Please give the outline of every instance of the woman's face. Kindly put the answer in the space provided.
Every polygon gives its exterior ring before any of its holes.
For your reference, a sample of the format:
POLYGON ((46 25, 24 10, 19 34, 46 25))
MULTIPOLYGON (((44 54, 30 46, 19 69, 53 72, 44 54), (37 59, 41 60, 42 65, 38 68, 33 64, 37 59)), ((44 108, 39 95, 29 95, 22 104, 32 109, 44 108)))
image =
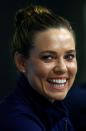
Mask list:
POLYGON ((71 33, 67 30, 63 28, 59 28, 61 29, 51 29, 41 32, 37 33, 35 36, 34 43, 34 47, 31 51, 30 53, 30 57, 26 60, 26 76, 31 86, 38 92, 44 96, 52 102, 55 100, 60 100, 64 99, 72 85, 74 81, 77 70, 76 53, 75 46, 75 42, 73 37, 71 33))

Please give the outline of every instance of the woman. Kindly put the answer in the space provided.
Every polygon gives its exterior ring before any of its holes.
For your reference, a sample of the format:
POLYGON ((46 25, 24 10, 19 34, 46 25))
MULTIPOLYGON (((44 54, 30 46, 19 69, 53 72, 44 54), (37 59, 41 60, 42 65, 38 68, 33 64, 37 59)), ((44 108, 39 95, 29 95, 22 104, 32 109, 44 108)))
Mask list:
POLYGON ((27 8, 18 11, 15 18, 16 30, 13 38, 12 49, 13 54, 16 65, 20 73, 20 76, 17 80, 17 85, 15 91, 2 102, 0 106, 0 131, 8 130, 11 131, 67 131, 72 131, 73 129, 72 125, 69 119, 66 107, 63 105, 62 100, 65 98, 73 83, 76 75, 77 69, 76 55, 75 42, 75 38, 73 30, 68 21, 61 17, 54 14, 46 8, 39 6, 31 6, 27 8))

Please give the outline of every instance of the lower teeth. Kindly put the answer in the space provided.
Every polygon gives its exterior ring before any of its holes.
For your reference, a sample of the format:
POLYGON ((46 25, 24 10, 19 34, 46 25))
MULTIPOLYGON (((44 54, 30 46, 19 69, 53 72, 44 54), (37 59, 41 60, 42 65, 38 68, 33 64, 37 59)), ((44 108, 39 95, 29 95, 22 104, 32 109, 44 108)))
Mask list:
POLYGON ((55 87, 64 87, 64 84, 58 84, 60 85, 54 84, 52 85, 55 87))

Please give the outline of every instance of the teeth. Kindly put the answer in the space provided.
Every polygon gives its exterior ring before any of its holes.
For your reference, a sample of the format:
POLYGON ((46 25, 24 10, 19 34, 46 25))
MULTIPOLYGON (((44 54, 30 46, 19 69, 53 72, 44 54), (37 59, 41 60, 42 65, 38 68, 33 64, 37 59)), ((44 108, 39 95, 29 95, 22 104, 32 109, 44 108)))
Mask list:
POLYGON ((61 79, 56 80, 54 79, 48 81, 55 83, 56 84, 61 84, 66 83, 66 79, 61 80, 61 79))
POLYGON ((64 87, 64 84, 53 84, 54 87, 64 87))

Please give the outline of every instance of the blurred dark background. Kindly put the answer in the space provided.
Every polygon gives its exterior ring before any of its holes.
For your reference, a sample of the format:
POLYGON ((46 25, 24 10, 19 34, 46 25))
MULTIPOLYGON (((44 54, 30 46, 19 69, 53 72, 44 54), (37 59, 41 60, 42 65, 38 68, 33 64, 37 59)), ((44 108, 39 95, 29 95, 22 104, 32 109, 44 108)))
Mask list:
MULTIPOLYGON (((12 55, 11 57, 10 46, 14 30, 14 18, 15 14, 18 9, 23 8, 31 4, 37 4, 42 5, 51 9, 56 13, 64 17, 69 20, 72 26, 75 31, 76 35, 77 53, 78 67, 78 71, 76 79, 74 85, 73 90, 72 88, 71 93, 73 95, 68 95, 67 100, 66 98, 66 103, 72 115, 71 116, 72 119, 74 119, 74 117, 75 113, 77 114, 75 117, 77 117, 77 119, 75 119, 77 122, 78 117, 78 115, 77 112, 82 113, 79 115, 84 115, 83 123, 85 122, 86 125, 86 89, 84 84, 83 88, 81 85, 80 88, 78 90, 77 85, 80 85, 86 82, 86 36, 85 38, 86 32, 86 0, 4 0, 0 2, 0 70, 0 100, 5 96, 9 94, 15 87, 16 75, 17 75, 16 71, 16 67, 13 60, 12 55)), ((84 127, 83 125, 82 128, 84 127)))

